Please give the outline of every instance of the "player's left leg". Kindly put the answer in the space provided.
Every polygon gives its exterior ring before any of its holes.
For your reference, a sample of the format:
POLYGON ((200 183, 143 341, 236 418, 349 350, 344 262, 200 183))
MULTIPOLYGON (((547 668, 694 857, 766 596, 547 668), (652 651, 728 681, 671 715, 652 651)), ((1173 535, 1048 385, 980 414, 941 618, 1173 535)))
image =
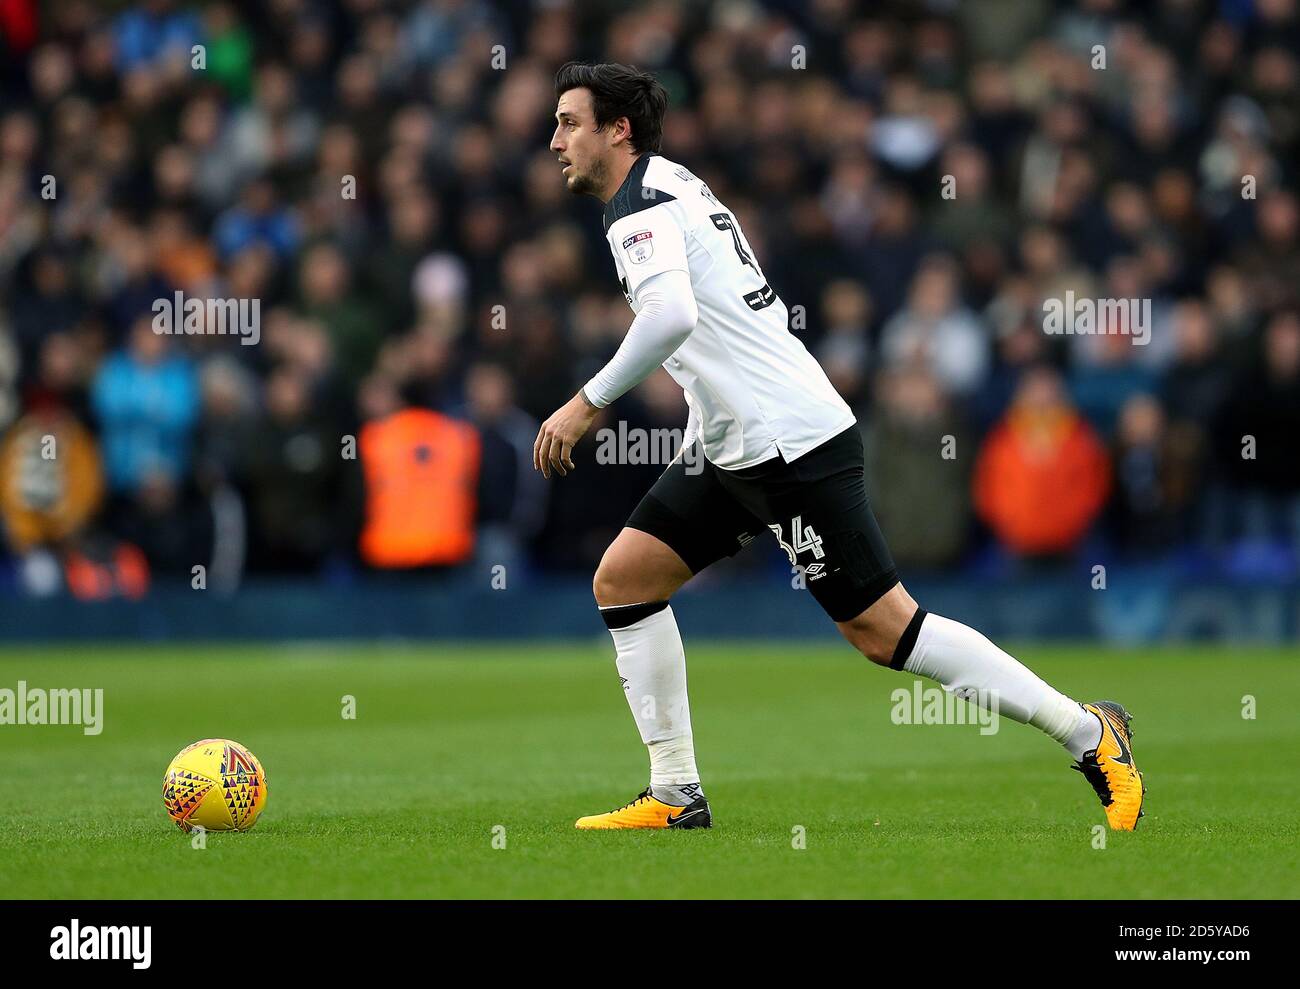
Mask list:
POLYGON ((1064 745, 1101 799, 1111 828, 1131 831, 1142 814, 1143 781, 1133 759, 1128 713, 1117 703, 1106 701, 1083 705, 1059 692, 979 632, 967 625, 921 609, 900 583, 852 619, 836 623, 844 637, 875 663, 936 680, 947 691, 1012 720, 1032 725, 1064 745))
POLYGON ((1032 724, 1065 746, 1100 796, 1112 828, 1132 829, 1141 813, 1142 779, 1133 762, 1127 712, 1113 701, 1082 705, 1056 690, 974 628, 921 609, 899 582, 895 566, 866 498, 861 437, 855 427, 791 463, 776 462, 730 475, 728 485, 769 525, 794 564, 803 564, 806 587, 849 641, 874 663, 937 680, 945 690, 1018 722, 1032 724))

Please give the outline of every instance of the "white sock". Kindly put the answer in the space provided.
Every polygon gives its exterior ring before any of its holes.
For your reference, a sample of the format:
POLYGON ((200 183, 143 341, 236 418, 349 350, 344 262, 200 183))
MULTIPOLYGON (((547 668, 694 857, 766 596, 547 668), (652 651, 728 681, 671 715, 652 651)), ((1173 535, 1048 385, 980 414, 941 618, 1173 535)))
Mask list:
POLYGON ((1064 745, 1077 760, 1100 741, 1100 723, 1072 699, 1054 689, 1030 670, 973 628, 939 615, 928 613, 923 616, 913 649, 901 668, 906 671, 938 681, 945 690, 989 710, 995 702, 997 712, 1017 722, 1031 724, 1064 745))
POLYGON ((632 714, 649 753, 651 790, 656 799, 683 804, 701 793, 694 753, 688 698, 684 650, 675 617, 667 602, 601 609, 617 650, 616 664, 632 714))
POLYGON ((1099 718, 1089 712, 1084 711, 1084 716, 1080 718, 1076 729, 1064 743, 1067 749, 1077 761, 1081 761, 1085 753, 1096 748, 1100 742, 1102 734, 1102 726, 1099 718))

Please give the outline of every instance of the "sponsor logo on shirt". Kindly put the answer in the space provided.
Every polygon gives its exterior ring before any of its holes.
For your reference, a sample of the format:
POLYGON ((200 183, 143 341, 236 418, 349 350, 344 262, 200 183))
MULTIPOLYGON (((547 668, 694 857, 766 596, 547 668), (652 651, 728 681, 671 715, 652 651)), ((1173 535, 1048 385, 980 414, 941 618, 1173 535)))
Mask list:
POLYGON ((652 232, 648 230, 636 231, 623 240, 622 246, 627 253, 632 264, 641 264, 653 256, 652 232))

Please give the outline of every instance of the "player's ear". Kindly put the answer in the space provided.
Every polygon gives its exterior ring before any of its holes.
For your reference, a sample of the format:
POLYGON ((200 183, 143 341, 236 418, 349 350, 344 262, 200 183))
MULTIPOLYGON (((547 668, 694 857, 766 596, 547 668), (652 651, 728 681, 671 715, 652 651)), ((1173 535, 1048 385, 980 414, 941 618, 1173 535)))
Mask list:
POLYGON ((612 144, 617 145, 625 143, 630 143, 632 139, 632 126, 629 118, 625 116, 616 119, 613 123, 613 139, 612 144))

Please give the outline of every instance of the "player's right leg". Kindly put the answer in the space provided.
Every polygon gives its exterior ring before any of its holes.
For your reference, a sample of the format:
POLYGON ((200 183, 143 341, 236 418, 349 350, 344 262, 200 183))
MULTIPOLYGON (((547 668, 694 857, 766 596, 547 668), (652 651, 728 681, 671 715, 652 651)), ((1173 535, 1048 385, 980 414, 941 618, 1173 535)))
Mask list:
POLYGON ((678 459, 663 474, 635 510, 600 562, 593 583, 593 592, 615 644, 617 671, 636 725, 650 756, 650 785, 633 800, 615 810, 578 819, 579 829, 711 827, 712 815, 701 786, 694 752, 683 645, 669 601, 672 594, 696 573, 722 557, 736 552, 763 527, 718 485, 711 466, 700 457, 695 464, 678 459))

